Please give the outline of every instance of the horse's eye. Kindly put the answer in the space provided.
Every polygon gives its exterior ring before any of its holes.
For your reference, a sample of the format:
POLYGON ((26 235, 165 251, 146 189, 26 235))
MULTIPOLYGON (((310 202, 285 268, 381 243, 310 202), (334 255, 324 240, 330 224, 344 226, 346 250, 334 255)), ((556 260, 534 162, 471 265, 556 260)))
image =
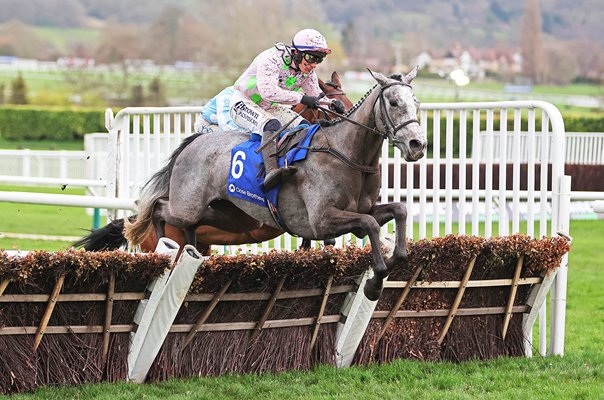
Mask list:
POLYGON ((394 107, 398 107, 398 103, 396 99, 391 99, 390 101, 389 99, 390 106, 394 107))

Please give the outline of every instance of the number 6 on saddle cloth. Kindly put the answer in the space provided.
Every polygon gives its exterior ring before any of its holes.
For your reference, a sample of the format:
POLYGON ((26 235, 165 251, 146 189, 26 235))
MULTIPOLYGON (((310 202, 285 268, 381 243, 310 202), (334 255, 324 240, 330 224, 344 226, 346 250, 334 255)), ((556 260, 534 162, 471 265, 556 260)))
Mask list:
MULTIPOLYGON (((227 186, 227 194, 232 197, 236 197, 268 208, 273 213, 272 207, 277 208, 277 199, 281 184, 274 187, 267 191, 263 189, 264 171, 264 165, 261 154, 256 152, 261 143, 261 136, 252 132, 251 139, 237 146, 232 149, 230 171, 227 186)), ((280 136, 277 154, 280 167, 306 158, 313 137, 319 128, 319 124, 308 125, 304 124, 283 132, 280 136)))

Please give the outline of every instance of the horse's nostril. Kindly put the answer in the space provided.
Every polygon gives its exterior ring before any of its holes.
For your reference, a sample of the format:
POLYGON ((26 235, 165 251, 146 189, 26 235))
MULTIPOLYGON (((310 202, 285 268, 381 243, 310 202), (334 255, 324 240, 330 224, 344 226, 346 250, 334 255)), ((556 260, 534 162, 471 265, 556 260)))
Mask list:
POLYGON ((412 139, 411 141, 410 139, 409 146, 411 151, 416 152, 423 151, 425 148, 425 143, 421 141, 416 139, 412 139))

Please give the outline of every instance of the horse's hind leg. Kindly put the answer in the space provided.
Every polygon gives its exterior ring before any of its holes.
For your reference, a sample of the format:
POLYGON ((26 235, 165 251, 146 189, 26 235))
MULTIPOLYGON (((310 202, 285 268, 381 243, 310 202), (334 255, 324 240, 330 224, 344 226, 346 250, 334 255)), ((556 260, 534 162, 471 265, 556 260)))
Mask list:
POLYGON ((152 222, 158 242, 160 238, 166 237, 166 233, 165 229, 166 221, 163 215, 163 211, 166 207, 166 200, 161 199, 157 201, 152 217, 152 222))
MULTIPOLYGON (((307 250, 311 248, 311 239, 308 239, 304 238, 300 247, 300 249, 305 249, 307 250)), ((323 242, 324 246, 335 246, 336 241, 334 240, 336 239, 325 239, 323 242)))
POLYGON ((192 245, 193 247, 197 247, 196 244, 197 244, 196 233, 196 226, 191 226, 189 227, 188 227, 184 230, 185 234, 185 238, 186 244, 192 245))
POLYGON ((336 242, 336 240, 334 239, 326 239, 323 242, 325 247, 326 246, 335 246, 336 242))

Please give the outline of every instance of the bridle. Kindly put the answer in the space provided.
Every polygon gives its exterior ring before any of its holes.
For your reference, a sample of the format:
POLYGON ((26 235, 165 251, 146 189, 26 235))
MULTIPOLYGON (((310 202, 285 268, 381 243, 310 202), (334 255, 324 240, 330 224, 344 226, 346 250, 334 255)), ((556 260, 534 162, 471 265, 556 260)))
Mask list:
MULTIPOLYGON (((372 110, 374 120, 377 120, 376 115, 376 106, 379 99, 380 103, 380 115, 382 123, 386 129, 386 132, 382 132, 364 125, 353 120, 323 107, 317 107, 321 110, 326 111, 356 125, 380 135, 383 139, 390 140, 390 134, 394 143, 402 141, 395 139, 396 132, 412 123, 419 123, 418 119, 410 119, 396 126, 385 110, 386 107, 384 95, 384 90, 390 87, 397 85, 405 86, 411 88, 410 84, 402 82, 392 82, 380 87, 380 92, 373 105, 372 110), (384 120, 388 122, 386 124, 384 120)), ((328 153, 334 156, 351 168, 369 174, 374 174, 379 172, 379 167, 364 165, 359 164, 336 149, 329 146, 325 147, 314 146, 309 149, 310 151, 328 153)))
POLYGON ((410 119, 396 126, 392 120, 390 116, 386 111, 386 101, 384 95, 384 90, 390 87, 398 85, 408 87, 412 90, 412 86, 410 84, 403 82, 393 82, 382 86, 380 92, 380 93, 373 106, 374 117, 375 119, 375 106, 378 100, 380 101, 380 115, 382 123, 386 129, 386 132, 384 133, 378 131, 386 140, 391 136, 393 142, 400 142, 400 140, 396 140, 396 133, 403 128, 413 123, 417 123, 419 126, 419 121, 416 119, 410 119), (384 123, 385 118, 388 124, 384 123), (393 131, 389 132, 390 128, 393 131))
MULTIPOLYGON (((386 101, 383 93, 385 89, 398 85, 413 88, 410 84, 403 82, 391 82, 380 87, 380 92, 373 105, 372 110, 374 116, 374 120, 377 120, 376 115, 376 106, 378 101, 380 101, 380 118, 387 132, 382 132, 376 129, 369 127, 333 111, 320 106, 318 109, 329 113, 349 122, 381 136, 385 139, 389 141, 391 136, 393 142, 401 142, 400 140, 396 140, 395 134, 403 128, 413 123, 419 124, 418 119, 410 119, 396 126, 387 112, 386 114, 386 101)), ((332 82, 327 83, 334 85, 332 82)), ((330 95, 335 94, 333 91, 330 95)))

